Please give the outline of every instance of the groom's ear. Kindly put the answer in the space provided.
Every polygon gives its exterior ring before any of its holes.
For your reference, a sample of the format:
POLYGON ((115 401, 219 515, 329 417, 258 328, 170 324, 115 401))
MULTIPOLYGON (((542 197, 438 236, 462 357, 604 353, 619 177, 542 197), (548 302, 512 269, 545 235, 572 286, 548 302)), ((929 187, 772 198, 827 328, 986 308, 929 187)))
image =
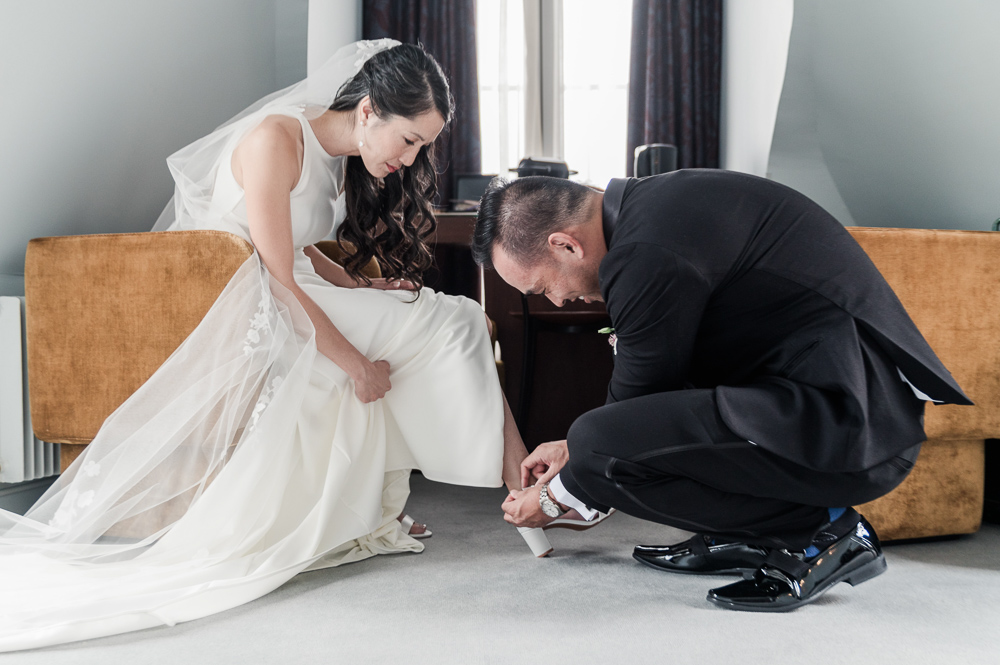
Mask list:
POLYGON ((561 259, 578 260, 584 258, 584 249, 582 244, 573 235, 563 232, 554 232, 548 236, 547 243, 550 251, 556 259, 561 259))

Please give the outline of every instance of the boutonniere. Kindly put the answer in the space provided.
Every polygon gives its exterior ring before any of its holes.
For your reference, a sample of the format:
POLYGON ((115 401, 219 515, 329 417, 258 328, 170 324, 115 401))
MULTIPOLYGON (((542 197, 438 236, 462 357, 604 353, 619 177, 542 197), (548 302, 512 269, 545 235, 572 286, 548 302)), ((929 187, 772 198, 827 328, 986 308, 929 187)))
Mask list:
POLYGON ((613 327, 603 327, 597 331, 601 334, 609 334, 608 341, 609 345, 611 345, 613 349, 613 354, 617 356, 617 336, 613 327))

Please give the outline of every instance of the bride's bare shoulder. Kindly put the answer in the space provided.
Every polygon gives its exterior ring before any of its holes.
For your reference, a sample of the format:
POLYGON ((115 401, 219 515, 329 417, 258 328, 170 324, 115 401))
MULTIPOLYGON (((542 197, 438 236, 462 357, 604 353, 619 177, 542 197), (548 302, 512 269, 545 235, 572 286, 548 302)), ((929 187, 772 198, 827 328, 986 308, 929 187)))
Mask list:
POLYGON ((242 186, 242 173, 245 166, 254 163, 266 163, 272 168, 279 168, 291 170, 297 180, 303 156, 303 131, 300 123, 296 118, 284 115, 271 115, 266 117, 240 141, 233 153, 232 168, 237 180, 242 186))
POLYGON ((292 149, 300 151, 303 144, 303 131, 300 123, 296 118, 285 115, 268 115, 240 141, 237 150, 247 147, 252 147, 255 151, 262 148, 267 151, 276 150, 282 151, 292 149))

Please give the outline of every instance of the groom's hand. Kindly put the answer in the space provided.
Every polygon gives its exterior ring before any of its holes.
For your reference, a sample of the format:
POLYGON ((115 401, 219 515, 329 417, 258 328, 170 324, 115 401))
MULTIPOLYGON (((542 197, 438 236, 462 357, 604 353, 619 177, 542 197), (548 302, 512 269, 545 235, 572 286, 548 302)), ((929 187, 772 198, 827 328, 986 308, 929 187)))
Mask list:
POLYGON ((553 442, 541 444, 521 463, 521 481, 523 487, 529 487, 533 485, 540 485, 550 481, 565 465, 569 459, 567 440, 553 442))
POLYGON ((501 507, 505 514, 504 518, 507 522, 519 527, 543 527, 554 519, 542 512, 539 500, 540 487, 532 487, 524 490, 511 490, 501 507))

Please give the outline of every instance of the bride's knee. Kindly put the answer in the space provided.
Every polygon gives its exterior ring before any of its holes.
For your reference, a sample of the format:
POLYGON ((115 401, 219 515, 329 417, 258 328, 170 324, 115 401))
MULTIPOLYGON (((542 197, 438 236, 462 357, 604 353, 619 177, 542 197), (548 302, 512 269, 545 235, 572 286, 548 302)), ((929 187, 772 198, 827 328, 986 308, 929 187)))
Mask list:
POLYGON ((455 340, 480 341, 484 329, 488 336, 492 334, 491 323, 478 303, 466 298, 456 299, 448 304, 451 308, 447 320, 443 325, 441 332, 447 333, 449 337, 455 340), (486 324, 485 328, 483 325, 484 319, 486 324))

